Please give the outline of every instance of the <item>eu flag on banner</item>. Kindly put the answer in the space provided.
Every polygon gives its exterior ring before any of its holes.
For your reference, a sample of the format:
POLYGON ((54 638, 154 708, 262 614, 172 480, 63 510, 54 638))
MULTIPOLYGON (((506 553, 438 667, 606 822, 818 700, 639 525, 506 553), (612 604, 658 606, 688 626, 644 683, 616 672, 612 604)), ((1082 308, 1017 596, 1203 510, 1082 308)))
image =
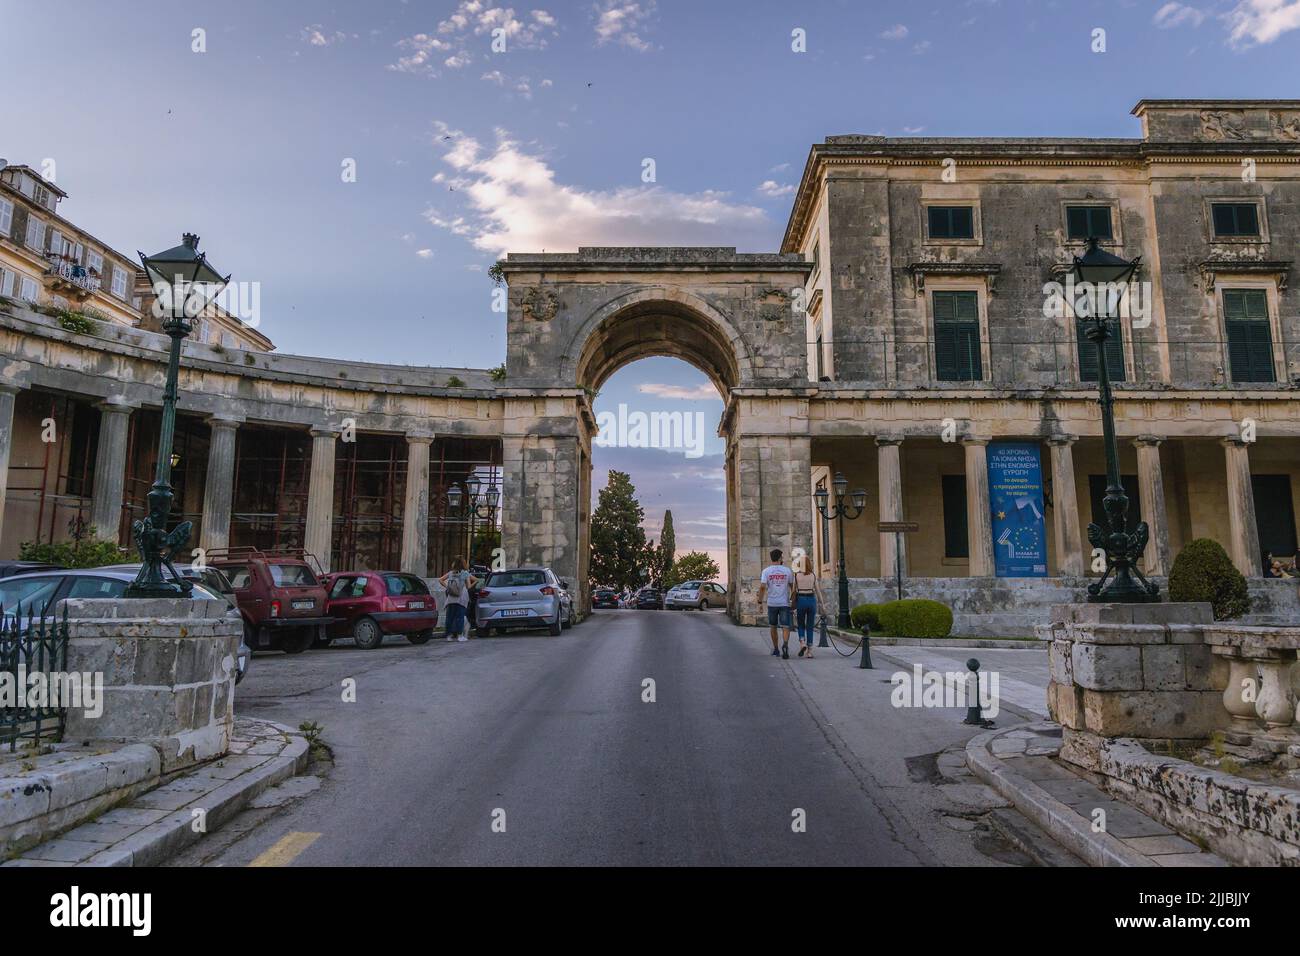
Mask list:
POLYGON ((993 442, 988 446, 987 464, 996 577, 1042 577, 1047 575, 1046 538, 1041 465, 1038 444, 1025 442, 993 442))

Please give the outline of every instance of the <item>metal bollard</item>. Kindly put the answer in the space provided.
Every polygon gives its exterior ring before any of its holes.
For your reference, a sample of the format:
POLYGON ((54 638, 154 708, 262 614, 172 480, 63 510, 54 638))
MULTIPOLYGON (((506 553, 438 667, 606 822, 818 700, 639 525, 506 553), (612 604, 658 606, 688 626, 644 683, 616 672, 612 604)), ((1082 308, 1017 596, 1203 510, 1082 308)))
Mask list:
POLYGON ((983 718, 979 695, 979 674, 980 662, 976 658, 971 658, 965 663, 971 674, 971 682, 974 688, 973 703, 968 703, 967 712, 963 724, 982 727, 992 727, 992 722, 983 718))
POLYGON ((819 636, 818 649, 830 647, 828 639, 828 627, 825 615, 820 616, 819 627, 819 636))
POLYGON ((864 624, 862 628, 862 636, 861 647, 862 651, 859 669, 874 669, 870 654, 870 648, 869 644, 870 630, 869 625, 864 624))

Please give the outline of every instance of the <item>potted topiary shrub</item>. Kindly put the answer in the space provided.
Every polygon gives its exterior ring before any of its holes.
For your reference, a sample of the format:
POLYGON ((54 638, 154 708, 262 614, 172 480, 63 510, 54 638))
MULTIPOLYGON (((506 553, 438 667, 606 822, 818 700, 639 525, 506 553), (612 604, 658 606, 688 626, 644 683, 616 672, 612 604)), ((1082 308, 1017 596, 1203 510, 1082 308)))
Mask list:
POLYGON ((879 607, 878 615, 882 629, 891 636, 913 638, 945 638, 951 633, 953 622, 952 612, 947 606, 937 601, 926 599, 904 599, 889 602, 879 607))
POLYGON ((1203 602, 1212 604, 1214 620, 1225 620, 1241 616, 1250 610, 1250 602, 1246 579, 1235 566, 1222 546, 1214 539, 1202 538, 1191 541, 1178 555, 1171 569, 1168 583, 1170 600, 1174 602, 1203 602))

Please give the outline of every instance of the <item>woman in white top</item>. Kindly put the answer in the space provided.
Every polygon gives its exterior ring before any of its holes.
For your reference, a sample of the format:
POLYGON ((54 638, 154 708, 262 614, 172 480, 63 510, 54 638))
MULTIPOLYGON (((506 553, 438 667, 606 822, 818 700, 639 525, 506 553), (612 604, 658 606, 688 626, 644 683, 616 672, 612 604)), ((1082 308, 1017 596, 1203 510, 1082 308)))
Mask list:
POLYGON ((816 613, 825 606, 819 578, 811 569, 811 561, 806 554, 801 556, 795 568, 794 583, 795 613, 800 645, 798 656, 811 659, 813 655, 814 641, 814 627, 816 613))

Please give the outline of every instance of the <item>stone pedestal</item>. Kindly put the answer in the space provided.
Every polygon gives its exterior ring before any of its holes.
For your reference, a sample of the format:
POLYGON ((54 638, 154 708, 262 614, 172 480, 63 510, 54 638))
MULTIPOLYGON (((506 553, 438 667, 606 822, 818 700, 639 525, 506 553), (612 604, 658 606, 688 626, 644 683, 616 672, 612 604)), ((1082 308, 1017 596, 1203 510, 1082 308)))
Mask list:
POLYGON ((1209 604, 1172 603, 1164 604, 1078 604, 1053 607, 1052 623, 1039 627, 1039 639, 1050 640, 1049 714, 1063 726, 1062 758, 1094 770, 1101 741, 1119 737, 1161 740, 1202 740, 1229 723, 1223 704, 1223 691, 1228 679, 1226 664, 1212 653, 1200 628, 1213 622, 1209 604))
POLYGON ((233 727, 233 693, 242 625, 238 616, 227 616, 227 604, 216 601, 179 599, 118 600, 76 599, 61 603, 56 613, 61 618, 66 605, 69 634, 67 672, 99 675, 103 686, 102 712, 95 716, 69 706, 64 741, 91 744, 144 743, 158 750, 163 774, 225 754, 233 727))

